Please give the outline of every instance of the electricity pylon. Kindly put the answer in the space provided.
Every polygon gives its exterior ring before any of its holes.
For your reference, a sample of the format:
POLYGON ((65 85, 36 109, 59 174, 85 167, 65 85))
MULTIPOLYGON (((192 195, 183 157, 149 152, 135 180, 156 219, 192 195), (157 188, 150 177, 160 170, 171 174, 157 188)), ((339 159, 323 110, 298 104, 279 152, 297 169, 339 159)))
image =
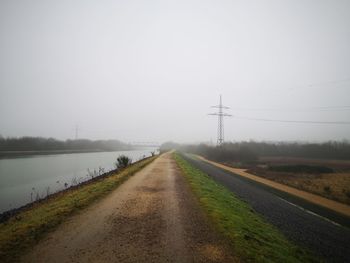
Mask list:
POLYGON ((220 145, 224 143, 224 117, 228 117, 233 115, 228 114, 223 111, 225 109, 229 109, 229 107, 222 105, 222 97, 220 94, 220 101, 219 105, 213 106, 210 107, 214 108, 218 108, 218 112, 207 114, 209 115, 213 115, 218 116, 218 122, 217 141, 217 145, 220 145))
POLYGON ((75 129, 75 140, 79 139, 78 138, 79 127, 78 124, 76 124, 75 129))

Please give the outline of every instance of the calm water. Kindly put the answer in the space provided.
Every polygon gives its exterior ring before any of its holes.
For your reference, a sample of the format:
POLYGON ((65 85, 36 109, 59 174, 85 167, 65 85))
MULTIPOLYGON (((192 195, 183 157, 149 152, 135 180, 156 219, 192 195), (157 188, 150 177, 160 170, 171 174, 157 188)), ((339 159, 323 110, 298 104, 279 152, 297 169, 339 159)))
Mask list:
POLYGON ((143 150, 107 152, 83 153, 62 154, 50 155, 41 155, 26 157, 6 159, 0 159, 0 213, 27 204, 38 195, 45 196, 49 186, 49 192, 52 193, 56 191, 64 189, 66 182, 69 186, 78 181, 83 181, 88 179, 88 169, 91 171, 97 170, 101 167, 108 171, 114 168, 114 164, 118 156, 122 154, 129 156, 134 161, 141 159, 144 155, 148 157, 153 149, 148 148, 143 150))

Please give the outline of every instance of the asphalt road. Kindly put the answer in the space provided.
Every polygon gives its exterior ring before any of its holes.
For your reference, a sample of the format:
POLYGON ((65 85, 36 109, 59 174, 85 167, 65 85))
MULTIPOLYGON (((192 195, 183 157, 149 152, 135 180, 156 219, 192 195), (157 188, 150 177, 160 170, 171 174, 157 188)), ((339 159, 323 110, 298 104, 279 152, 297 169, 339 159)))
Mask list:
MULTIPOLYGON (((262 215, 269 222, 277 227, 288 238, 297 244, 308 248, 316 254, 326 259, 327 262, 350 262, 350 228, 344 226, 334 222, 328 218, 327 214, 317 214, 307 209, 307 203, 304 208, 302 203, 295 204, 284 195, 280 195, 273 191, 256 183, 250 181, 239 176, 187 155, 183 157, 194 166, 207 174, 219 183, 225 186, 243 200, 250 204, 256 212, 262 215)), ((326 213, 324 209, 320 209, 321 213, 326 213)))

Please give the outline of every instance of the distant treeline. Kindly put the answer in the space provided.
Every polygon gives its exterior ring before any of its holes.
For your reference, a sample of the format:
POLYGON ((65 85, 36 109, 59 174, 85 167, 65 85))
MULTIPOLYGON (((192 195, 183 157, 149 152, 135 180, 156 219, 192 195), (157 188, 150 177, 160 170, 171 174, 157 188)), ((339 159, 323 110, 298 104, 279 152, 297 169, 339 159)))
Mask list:
POLYGON ((337 142, 333 141, 322 143, 290 143, 284 142, 276 143, 258 142, 251 141, 245 142, 226 143, 220 146, 211 146, 203 144, 195 145, 182 145, 169 142, 162 145, 160 150, 173 149, 177 149, 188 152, 200 154, 211 159, 221 161, 239 161, 248 162, 253 161, 262 156, 270 156, 293 157, 308 158, 331 159, 350 160, 350 143, 346 141, 342 142, 337 142))
POLYGON ((257 161, 258 157, 254 152, 243 146, 239 144, 226 143, 220 146, 210 146, 205 144, 193 145, 184 145, 168 142, 161 145, 160 150, 162 152, 167 151, 171 149, 176 149, 185 152, 191 153, 198 154, 207 158, 215 161, 226 162, 237 162, 248 163, 257 161))
POLYGON ((94 141, 85 139, 71 140, 67 140, 63 141, 52 138, 32 137, 9 138, 5 138, 0 136, 0 151, 46 151, 78 151, 99 150, 103 151, 124 150, 130 150, 132 147, 129 145, 117 140, 96 140, 94 141))

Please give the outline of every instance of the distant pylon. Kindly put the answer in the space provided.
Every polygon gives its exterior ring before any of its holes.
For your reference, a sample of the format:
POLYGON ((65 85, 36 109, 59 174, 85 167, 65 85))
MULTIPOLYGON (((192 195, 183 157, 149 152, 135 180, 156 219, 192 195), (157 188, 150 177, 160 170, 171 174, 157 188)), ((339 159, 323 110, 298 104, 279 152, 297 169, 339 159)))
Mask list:
POLYGON ((75 140, 79 139, 78 138, 79 127, 76 123, 75 128, 75 140))
POLYGON ((218 108, 219 110, 218 112, 207 114, 209 115, 213 115, 218 116, 218 122, 217 139, 217 145, 220 145, 224 143, 224 117, 227 116, 233 116, 222 111, 225 109, 229 109, 230 108, 223 105, 222 104, 222 97, 220 94, 220 101, 219 105, 213 106, 211 107, 214 108, 218 108))

